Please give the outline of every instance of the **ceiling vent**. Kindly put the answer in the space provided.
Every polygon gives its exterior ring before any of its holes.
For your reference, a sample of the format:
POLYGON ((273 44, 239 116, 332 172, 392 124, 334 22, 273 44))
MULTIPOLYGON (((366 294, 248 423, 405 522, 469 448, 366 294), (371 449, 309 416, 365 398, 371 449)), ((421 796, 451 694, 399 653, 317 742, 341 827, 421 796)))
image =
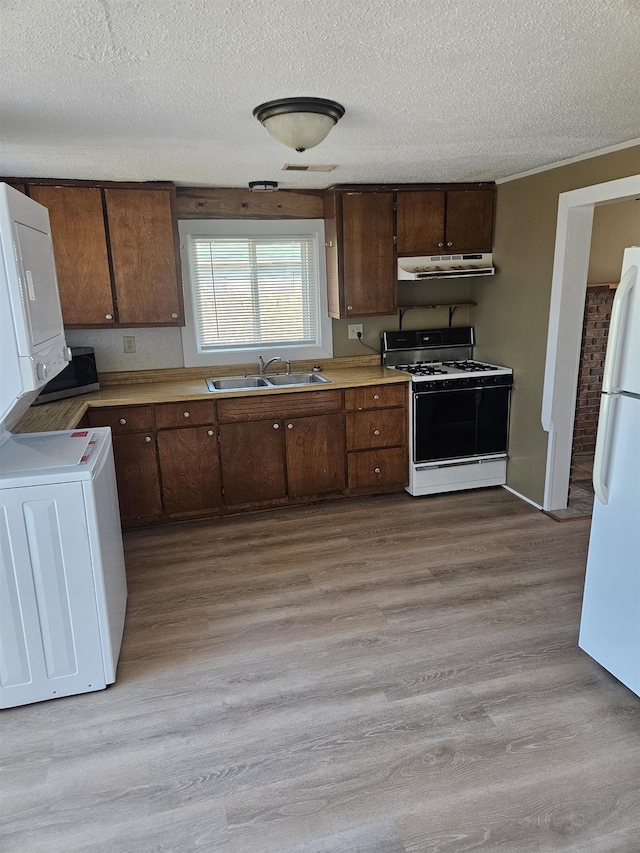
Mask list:
POLYGON ((336 167, 336 165, 309 165, 291 164, 287 163, 282 167, 282 171, 328 172, 333 171, 336 167))

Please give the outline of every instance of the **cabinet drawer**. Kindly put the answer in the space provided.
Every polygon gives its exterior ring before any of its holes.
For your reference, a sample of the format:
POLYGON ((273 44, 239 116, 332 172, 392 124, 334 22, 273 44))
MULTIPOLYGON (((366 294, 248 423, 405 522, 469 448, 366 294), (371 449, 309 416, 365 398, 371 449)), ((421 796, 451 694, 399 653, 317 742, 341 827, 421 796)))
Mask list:
POLYGON ((342 391, 317 391, 270 396, 237 398, 217 401, 219 422, 240 422, 272 418, 303 417, 316 415, 336 413, 342 411, 342 391))
POLYGON ((88 410, 88 418, 90 426, 109 426, 114 434, 123 434, 138 431, 153 430, 153 424, 152 408, 148 406, 137 406, 137 407, 93 409, 88 410))
POLYGON ((160 404, 155 405, 155 414, 156 424, 158 428, 180 427, 198 425, 206 425, 215 423, 215 403, 211 401, 196 401, 192 400, 183 402, 160 404))
POLYGON ((346 417, 347 447, 348 451, 407 444, 407 427, 406 410, 402 408, 389 409, 355 412, 348 413, 346 417))
POLYGON ((408 457, 406 448, 399 447, 379 450, 358 452, 348 454, 348 489, 367 488, 397 484, 402 487, 408 484, 408 457))
POLYGON ((389 384, 388 385, 370 386, 349 389, 345 390, 345 410, 350 411, 384 408, 406 405, 407 397, 407 384, 389 384))

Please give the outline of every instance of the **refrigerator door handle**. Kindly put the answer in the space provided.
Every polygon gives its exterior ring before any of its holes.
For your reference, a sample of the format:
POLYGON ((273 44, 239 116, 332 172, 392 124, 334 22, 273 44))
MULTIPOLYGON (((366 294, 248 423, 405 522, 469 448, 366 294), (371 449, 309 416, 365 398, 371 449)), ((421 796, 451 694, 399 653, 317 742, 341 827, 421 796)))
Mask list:
POLYGON ((597 498, 603 505, 608 505, 609 491, 605 473, 608 463, 611 427, 613 419, 613 406, 618 397, 607 394, 603 394, 601 398, 594 459, 593 478, 594 491, 597 498))
POLYGON ((638 279, 638 267, 634 265, 629 267, 619 284, 613 303, 605 362, 602 389, 603 393, 616 393, 621 389, 618 387, 620 354, 622 353, 624 342, 622 338, 622 323, 625 316, 624 310, 625 304, 638 279))

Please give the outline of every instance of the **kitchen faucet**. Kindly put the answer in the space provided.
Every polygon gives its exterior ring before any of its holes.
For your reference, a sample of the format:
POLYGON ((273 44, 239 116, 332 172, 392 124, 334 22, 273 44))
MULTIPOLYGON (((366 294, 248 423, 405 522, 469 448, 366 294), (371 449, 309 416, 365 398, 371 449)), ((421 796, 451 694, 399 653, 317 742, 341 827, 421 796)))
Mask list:
POLYGON ((282 359, 279 357, 274 357, 269 360, 265 363, 261 355, 260 355, 258 359, 258 371, 259 375, 264 375, 269 366, 274 362, 280 362, 282 359))

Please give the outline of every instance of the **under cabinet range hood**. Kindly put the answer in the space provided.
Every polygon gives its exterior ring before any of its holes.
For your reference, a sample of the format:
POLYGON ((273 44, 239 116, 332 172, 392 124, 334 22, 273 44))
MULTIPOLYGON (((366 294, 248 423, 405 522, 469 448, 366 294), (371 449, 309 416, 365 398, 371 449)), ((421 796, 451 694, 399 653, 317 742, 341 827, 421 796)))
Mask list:
POLYGON ((456 278, 494 275, 495 271, 491 253, 475 253, 471 254, 452 254, 435 256, 409 257, 398 258, 398 280, 423 280, 443 278, 456 278))

